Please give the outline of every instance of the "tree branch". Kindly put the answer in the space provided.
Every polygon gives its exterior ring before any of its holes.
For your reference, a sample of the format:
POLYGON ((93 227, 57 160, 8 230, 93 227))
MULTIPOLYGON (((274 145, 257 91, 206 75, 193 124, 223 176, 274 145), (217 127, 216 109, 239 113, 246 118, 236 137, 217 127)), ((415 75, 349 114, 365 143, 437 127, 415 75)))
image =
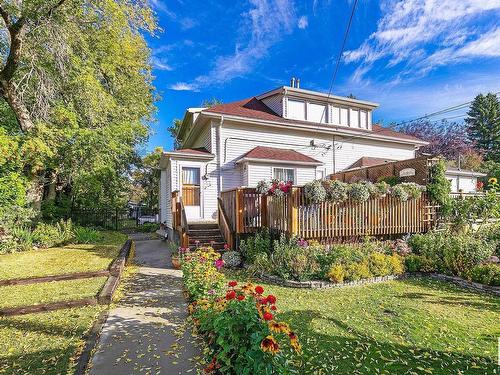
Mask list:
POLYGON ((7 12, 6 13, 5 8, 4 10, 0 4, 0 15, 4 21, 7 27, 9 28, 11 25, 11 21, 7 12))

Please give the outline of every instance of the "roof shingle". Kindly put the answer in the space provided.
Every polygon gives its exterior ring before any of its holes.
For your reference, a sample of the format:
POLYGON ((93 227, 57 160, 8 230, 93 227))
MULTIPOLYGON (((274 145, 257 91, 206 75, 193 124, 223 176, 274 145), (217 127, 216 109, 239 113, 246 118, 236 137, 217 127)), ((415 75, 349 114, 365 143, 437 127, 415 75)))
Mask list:
POLYGON ((274 160, 292 162, 311 163, 318 164, 322 164, 321 162, 315 159, 291 149, 282 149, 270 147, 257 146, 242 156, 242 158, 260 159, 265 160, 274 160))

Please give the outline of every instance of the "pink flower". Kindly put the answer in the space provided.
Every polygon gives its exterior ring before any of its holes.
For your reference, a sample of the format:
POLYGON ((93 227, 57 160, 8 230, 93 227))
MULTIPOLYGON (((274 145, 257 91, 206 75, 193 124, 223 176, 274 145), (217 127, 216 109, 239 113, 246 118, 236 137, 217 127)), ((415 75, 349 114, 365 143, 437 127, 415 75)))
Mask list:
POLYGON ((221 259, 217 259, 214 263, 215 267, 219 270, 224 266, 224 261, 221 259))
POLYGON ((229 249, 229 245, 227 244, 228 243, 224 244, 224 249, 227 250, 229 249))

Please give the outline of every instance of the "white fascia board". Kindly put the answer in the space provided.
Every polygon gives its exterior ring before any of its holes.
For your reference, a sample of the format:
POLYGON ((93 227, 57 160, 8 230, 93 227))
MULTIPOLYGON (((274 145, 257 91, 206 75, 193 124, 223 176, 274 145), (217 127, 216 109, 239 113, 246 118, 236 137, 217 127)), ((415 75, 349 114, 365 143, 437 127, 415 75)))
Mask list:
POLYGON ((319 162, 308 162, 294 161, 280 160, 272 159, 268 159, 252 158, 244 157, 235 162, 237 163, 236 164, 244 162, 250 162, 264 163, 279 164, 294 165, 313 166, 317 166, 324 165, 324 163, 317 161, 319 162))
POLYGON ((479 177, 483 177, 487 176, 487 174, 479 172, 470 171, 464 170, 446 170, 445 175, 452 176, 460 176, 479 177))
POLYGON ((201 154, 182 153, 173 151, 171 152, 164 152, 163 156, 164 155, 167 157, 178 159, 191 159, 206 160, 210 160, 216 157, 215 156, 214 154, 199 155, 201 154))
POLYGON ((275 122, 277 121, 260 120, 244 117, 222 114, 206 112, 202 112, 202 115, 205 116, 219 119, 223 117, 225 121, 230 120, 236 122, 240 122, 248 124, 266 126, 270 126, 287 129, 302 130, 317 133, 343 136, 354 139, 356 138, 371 139, 395 143, 408 144, 422 146, 429 144, 425 141, 410 140, 386 136, 380 135, 375 132, 362 132, 350 131, 334 125, 314 125, 298 124, 275 122))

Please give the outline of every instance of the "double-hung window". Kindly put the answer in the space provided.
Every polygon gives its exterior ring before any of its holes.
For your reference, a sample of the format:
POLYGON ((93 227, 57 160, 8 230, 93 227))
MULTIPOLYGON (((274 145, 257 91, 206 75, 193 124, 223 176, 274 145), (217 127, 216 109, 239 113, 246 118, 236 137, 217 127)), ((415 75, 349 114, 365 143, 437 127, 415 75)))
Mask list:
POLYGON ((295 170, 292 168, 274 168, 273 171, 273 178, 282 181, 286 182, 291 181, 294 185, 295 183, 295 170))

